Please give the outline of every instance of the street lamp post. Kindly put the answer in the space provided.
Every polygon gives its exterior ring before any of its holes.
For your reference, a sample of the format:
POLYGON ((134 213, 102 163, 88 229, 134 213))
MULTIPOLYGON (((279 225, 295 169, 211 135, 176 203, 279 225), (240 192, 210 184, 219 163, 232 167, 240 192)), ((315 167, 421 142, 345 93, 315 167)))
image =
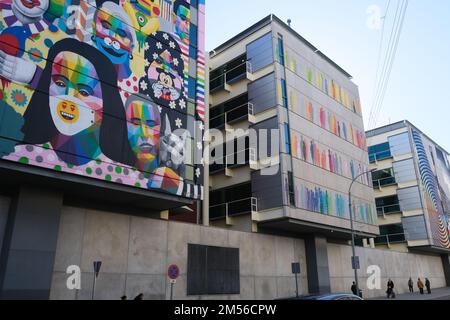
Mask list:
POLYGON ((359 178, 365 174, 374 172, 377 169, 373 169, 371 170, 365 171, 354 178, 351 183, 348 191, 349 209, 351 227, 352 247, 352 267, 354 270, 354 274, 356 290, 356 294, 359 296, 360 295, 359 288, 358 276, 358 272, 356 264, 356 258, 355 239, 354 224, 352 203, 352 199, 351 190, 353 185, 357 180, 359 178))

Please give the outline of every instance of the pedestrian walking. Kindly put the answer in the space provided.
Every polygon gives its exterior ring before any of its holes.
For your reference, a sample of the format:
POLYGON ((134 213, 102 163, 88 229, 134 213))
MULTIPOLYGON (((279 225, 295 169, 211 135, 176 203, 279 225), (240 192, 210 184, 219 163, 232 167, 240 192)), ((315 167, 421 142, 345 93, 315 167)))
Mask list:
POLYGON ((422 294, 423 296, 424 292, 424 285, 421 279, 419 278, 418 277, 417 285, 419 289, 421 295, 422 294))
POLYGON ((414 292, 413 285, 413 281, 411 277, 410 276, 408 283, 408 285, 410 293, 413 293, 414 292))
POLYGON ((387 284, 387 289, 386 294, 387 292, 387 298, 389 299, 392 298, 390 297, 395 298, 394 288, 394 284, 392 280, 390 278, 387 284))
POLYGON ((427 293, 430 294, 431 294, 431 283, 429 279, 428 278, 424 279, 426 280, 425 282, 425 286, 427 290, 427 293))
POLYGON ((351 287, 351 290, 354 295, 357 295, 357 291, 356 284, 354 281, 351 287))

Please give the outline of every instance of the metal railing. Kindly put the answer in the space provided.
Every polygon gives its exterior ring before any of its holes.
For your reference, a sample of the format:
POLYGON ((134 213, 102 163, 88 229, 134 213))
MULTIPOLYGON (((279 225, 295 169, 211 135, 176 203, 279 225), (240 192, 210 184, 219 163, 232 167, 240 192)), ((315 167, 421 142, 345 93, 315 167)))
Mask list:
POLYGON ((221 219, 227 217, 231 217, 243 215, 258 211, 257 198, 253 197, 242 199, 224 203, 216 205, 210 206, 210 220, 221 219))
POLYGON ((379 189, 382 187, 387 186, 391 186, 396 184, 396 181, 394 176, 390 177, 379 179, 372 180, 374 188, 379 189))
POLYGON ((377 207, 377 212, 378 216, 383 216, 383 217, 387 215, 397 213, 401 213, 401 209, 399 204, 395 204, 393 205, 381 206, 377 207))
POLYGON ((392 244, 401 243, 407 242, 406 241, 405 233, 398 233, 396 234, 392 234, 382 235, 376 238, 375 239, 375 244, 386 244, 388 245, 392 244))
POLYGON ((251 102, 247 102, 221 114, 210 119, 210 128, 219 128, 229 123, 246 118, 248 119, 248 116, 254 114, 254 106, 251 102))
POLYGON ((378 161, 386 160, 387 159, 392 158, 392 155, 390 150, 386 150, 384 151, 383 151, 375 153, 369 153, 369 159, 370 163, 374 163, 378 161))
POLYGON ((214 90, 232 81, 241 79, 249 73, 252 74, 253 70, 252 65, 250 61, 246 61, 229 70, 228 70, 221 74, 211 79, 210 80, 210 90, 214 90))

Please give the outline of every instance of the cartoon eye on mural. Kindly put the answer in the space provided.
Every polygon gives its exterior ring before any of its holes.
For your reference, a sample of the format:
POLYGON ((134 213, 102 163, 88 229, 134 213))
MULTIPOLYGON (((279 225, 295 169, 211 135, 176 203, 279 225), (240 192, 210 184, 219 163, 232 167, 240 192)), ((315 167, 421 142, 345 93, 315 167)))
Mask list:
POLYGON ((163 33, 157 32, 156 36, 148 38, 147 43, 150 49, 145 51, 145 59, 150 63, 145 69, 145 76, 139 80, 140 88, 140 93, 144 94, 160 105, 172 108, 180 107, 182 110, 186 105, 183 95, 184 91, 183 80, 184 63, 181 52, 178 45, 175 40, 170 37, 167 33, 163 33))
POLYGON ((136 29, 136 35, 139 46, 139 50, 142 49, 147 37, 151 34, 159 30, 160 25, 159 20, 160 12, 160 0, 126 0, 123 4, 124 9, 131 19, 133 27, 136 29))
POLYGON ((113 2, 107 1, 95 12, 93 23, 93 34, 92 39, 98 49, 109 58, 116 67, 119 79, 127 78, 131 75, 131 71, 129 61, 133 58, 132 54, 136 41, 136 37, 131 20, 126 14, 121 7, 113 2))
POLYGON ((159 108, 156 104, 136 95, 132 95, 128 99, 125 106, 126 112, 128 132, 128 140, 133 151, 136 157, 136 162, 135 167, 142 171, 149 173, 152 173, 157 167, 159 161, 158 157, 159 151, 160 136, 161 120, 159 108))
POLYGON ((114 67, 106 57, 91 46, 73 39, 66 39, 58 42, 50 49, 46 66, 42 73, 40 83, 31 100, 28 108, 24 116, 25 124, 22 130, 25 134, 24 141, 29 144, 39 144, 50 143, 60 160, 76 166, 80 166, 98 158, 101 154, 114 161, 133 164, 133 155, 131 149, 118 148, 117 144, 126 140, 127 134, 125 121, 125 114, 117 88, 107 84, 97 79, 108 79, 117 77, 114 67))

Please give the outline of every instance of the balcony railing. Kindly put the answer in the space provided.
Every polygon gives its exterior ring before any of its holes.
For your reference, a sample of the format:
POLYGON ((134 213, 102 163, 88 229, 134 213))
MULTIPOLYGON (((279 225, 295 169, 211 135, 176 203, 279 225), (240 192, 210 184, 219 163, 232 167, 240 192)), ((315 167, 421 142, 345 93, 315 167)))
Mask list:
POLYGON ((383 187, 395 185, 396 183, 395 177, 386 177, 388 178, 376 179, 378 180, 373 180, 373 187, 376 189, 380 189, 383 187))
POLYGON ((378 161, 386 160, 387 159, 392 158, 392 155, 390 150, 385 150, 387 151, 383 151, 375 153, 369 153, 369 159, 370 163, 374 163, 378 161))
POLYGON ((257 156, 255 148, 248 148, 243 150, 224 156, 223 163, 219 164, 215 163, 210 165, 210 174, 215 174, 220 172, 226 169, 231 169, 244 166, 251 165, 255 165, 257 162, 257 156))
POLYGON ((390 205, 377 207, 377 213, 379 217, 383 217, 387 215, 398 213, 401 213, 401 209, 399 204, 393 204, 395 205, 390 205))
POLYGON ((224 203, 216 205, 210 206, 210 219, 213 220, 222 219, 228 217, 234 217, 242 215, 249 214, 253 212, 257 212, 257 203, 256 198, 252 197, 247 198, 224 203))
POLYGON ((251 62, 246 61, 241 64, 231 69, 226 71, 218 76, 214 77, 215 78, 210 79, 210 90, 211 92, 216 90, 225 88, 226 84, 232 83, 242 79, 253 73, 251 62))
POLYGON ((248 102, 232 109, 224 113, 214 117, 210 119, 210 128, 214 128, 218 129, 223 128, 226 124, 230 124, 247 119, 248 120, 250 116, 254 114, 254 107, 252 103, 248 102))
POLYGON ((397 233, 399 234, 394 234, 382 235, 376 238, 375 239, 375 244, 385 244, 389 245, 391 244, 402 243, 406 242, 406 238, 404 233, 397 233))

